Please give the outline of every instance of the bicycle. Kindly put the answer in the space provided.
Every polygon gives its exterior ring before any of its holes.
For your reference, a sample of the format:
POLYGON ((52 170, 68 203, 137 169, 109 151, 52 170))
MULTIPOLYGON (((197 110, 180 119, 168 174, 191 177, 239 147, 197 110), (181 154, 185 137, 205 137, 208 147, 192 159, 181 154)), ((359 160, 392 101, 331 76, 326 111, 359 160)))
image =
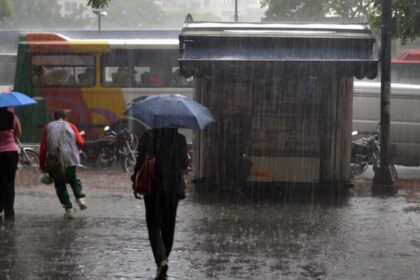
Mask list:
POLYGON ((18 170, 23 171, 21 170, 30 169, 38 169, 39 165, 39 156, 37 152, 33 149, 32 148, 23 146, 19 139, 16 139, 16 143, 18 147, 18 170))

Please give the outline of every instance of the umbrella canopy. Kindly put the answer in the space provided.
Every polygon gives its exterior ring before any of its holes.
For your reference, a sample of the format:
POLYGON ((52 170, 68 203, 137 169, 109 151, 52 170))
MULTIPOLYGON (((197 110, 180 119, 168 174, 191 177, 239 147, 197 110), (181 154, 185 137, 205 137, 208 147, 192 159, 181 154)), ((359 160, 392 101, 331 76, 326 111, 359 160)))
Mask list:
POLYGON ((141 101, 134 103, 127 112, 127 114, 134 117, 152 128, 185 128, 202 130, 205 126, 214 121, 214 118, 206 107, 185 96, 178 94, 164 94, 160 95, 152 95, 141 101))
POLYGON ((31 98, 24 94, 16 91, 12 91, 10 92, 2 92, 0 95, 0 108, 7 107, 15 107, 13 108, 24 106, 36 104, 37 102, 31 98))

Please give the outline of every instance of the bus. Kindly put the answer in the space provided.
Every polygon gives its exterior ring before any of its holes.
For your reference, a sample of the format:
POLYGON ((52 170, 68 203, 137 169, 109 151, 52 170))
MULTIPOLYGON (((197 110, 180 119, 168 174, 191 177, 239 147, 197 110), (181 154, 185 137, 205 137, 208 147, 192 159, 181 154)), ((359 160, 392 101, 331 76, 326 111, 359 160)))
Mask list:
MULTIPOLYGON (((143 125, 123 115, 130 104, 145 96, 159 94, 177 93, 192 97, 193 81, 182 77, 179 73, 178 58, 179 51, 178 40, 170 39, 79 39, 71 38, 55 33, 26 33, 19 36, 14 90, 23 92, 38 101, 38 105, 22 108, 17 111, 21 118, 23 133, 23 141, 28 142, 39 142, 43 126, 51 119, 54 111, 63 110, 67 112, 69 120, 85 131, 87 139, 95 139, 102 135, 104 126, 112 124, 123 119, 135 133, 141 133, 144 129, 143 125)), ((192 136, 186 135, 189 140, 192 136)), ((188 135, 188 130, 183 132, 188 135)))

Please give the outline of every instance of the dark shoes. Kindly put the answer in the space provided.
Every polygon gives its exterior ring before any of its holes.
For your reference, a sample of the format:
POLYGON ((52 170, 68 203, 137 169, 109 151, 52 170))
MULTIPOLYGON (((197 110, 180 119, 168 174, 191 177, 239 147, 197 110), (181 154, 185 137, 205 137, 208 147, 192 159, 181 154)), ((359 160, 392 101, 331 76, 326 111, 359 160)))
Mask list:
POLYGON ((14 221, 15 217, 15 214, 14 213, 10 213, 6 214, 5 212, 4 219, 7 221, 14 221))
POLYGON ((166 260, 162 260, 164 261, 161 261, 160 265, 159 265, 155 279, 156 280, 163 280, 167 279, 167 272, 169 267, 168 265, 168 261, 166 260))
POLYGON ((15 214, 14 210, 8 211, 3 210, 5 209, 0 208, 0 218, 3 212, 4 216, 4 219, 7 220, 14 220, 15 216, 15 214))

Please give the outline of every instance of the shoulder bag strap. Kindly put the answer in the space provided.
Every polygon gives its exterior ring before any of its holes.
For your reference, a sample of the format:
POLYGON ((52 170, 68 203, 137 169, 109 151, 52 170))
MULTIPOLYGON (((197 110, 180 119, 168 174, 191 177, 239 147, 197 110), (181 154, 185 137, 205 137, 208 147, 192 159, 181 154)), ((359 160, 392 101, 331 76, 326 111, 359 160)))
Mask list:
POLYGON ((62 145, 62 144, 64 136, 65 126, 66 122, 64 120, 63 123, 61 127, 60 134, 60 136, 58 146, 60 149, 61 151, 62 145))

